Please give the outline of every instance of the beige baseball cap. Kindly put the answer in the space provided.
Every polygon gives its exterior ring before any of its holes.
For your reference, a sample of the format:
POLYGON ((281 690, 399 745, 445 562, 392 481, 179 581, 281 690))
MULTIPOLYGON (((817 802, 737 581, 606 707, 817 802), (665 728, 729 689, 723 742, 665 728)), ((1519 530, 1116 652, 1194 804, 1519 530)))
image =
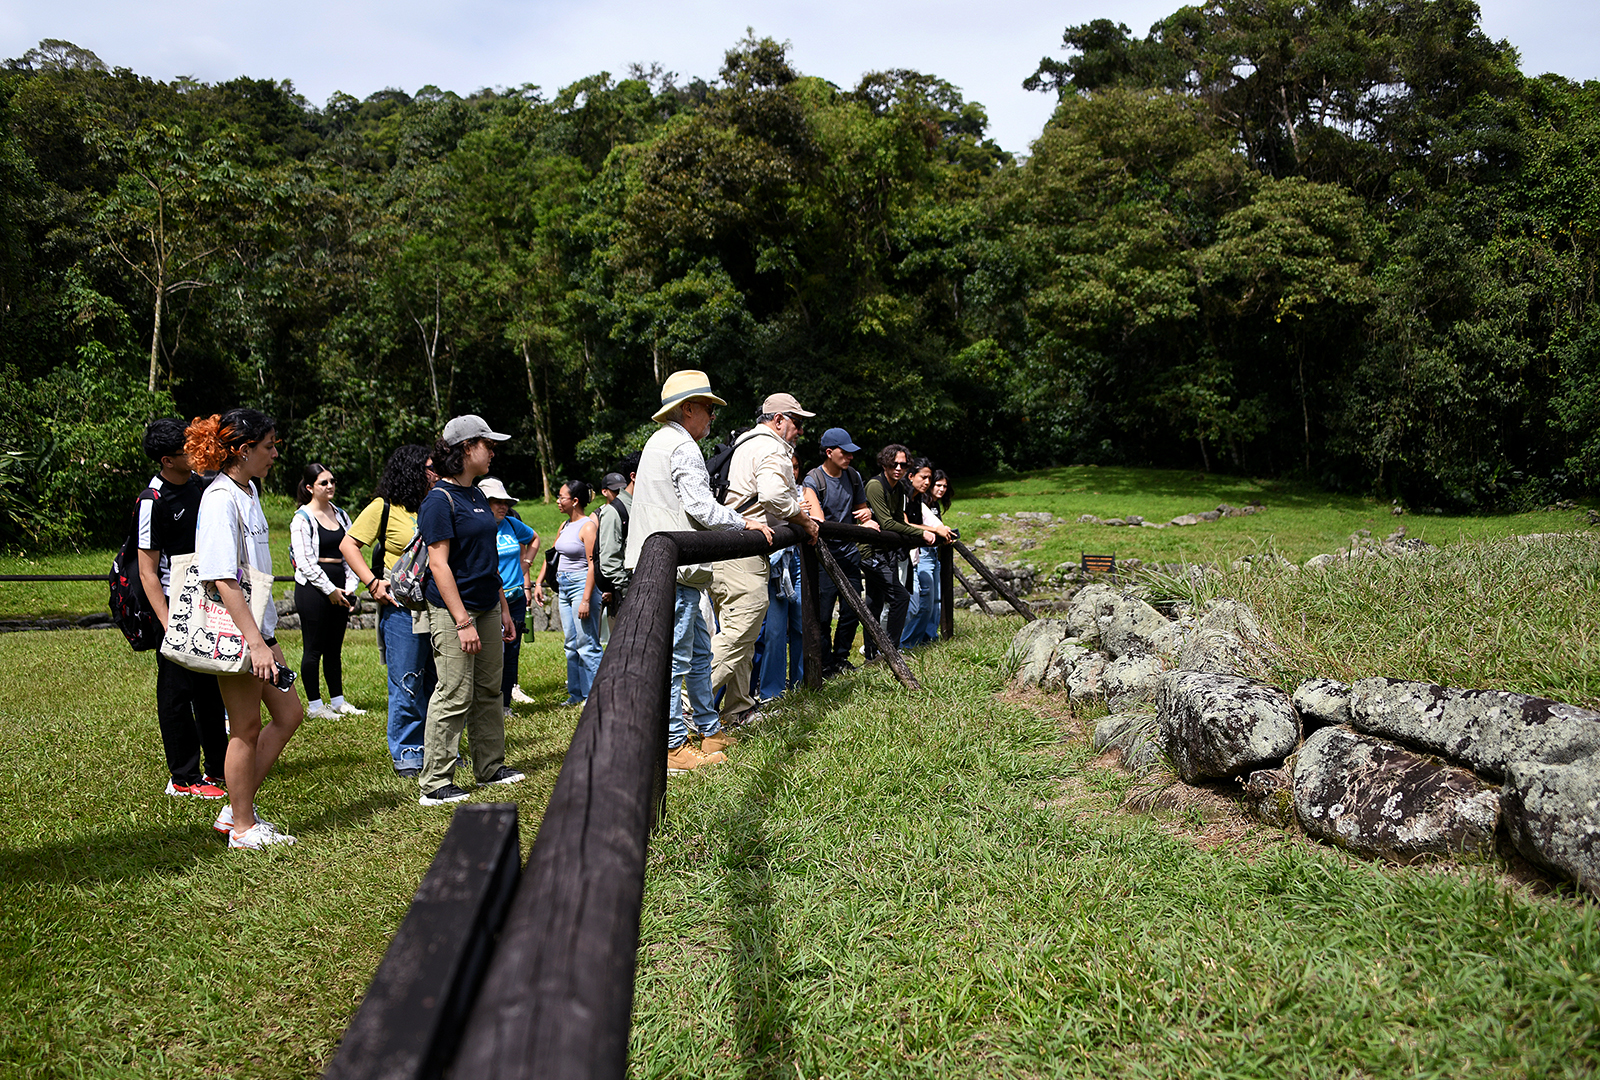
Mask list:
POLYGON ((797 399, 788 393, 778 393, 768 396, 762 403, 761 412, 767 414, 776 414, 783 413, 805 417, 815 417, 815 413, 803 409, 797 399))

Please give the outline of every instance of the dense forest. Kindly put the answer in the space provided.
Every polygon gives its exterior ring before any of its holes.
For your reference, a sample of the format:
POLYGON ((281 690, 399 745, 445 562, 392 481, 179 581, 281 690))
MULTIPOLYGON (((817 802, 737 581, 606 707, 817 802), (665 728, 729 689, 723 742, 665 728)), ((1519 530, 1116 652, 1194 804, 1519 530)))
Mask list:
POLYGON ((704 367, 730 403, 718 426, 737 424, 765 393, 783 388, 872 448, 892 438, 930 454, 956 475, 1069 462, 1142 463, 1288 477, 1425 506, 1515 508, 1600 488, 1600 322, 1594 305, 1600 241, 1600 83, 1523 75, 1514 48, 1485 38, 1471 0, 1220 0, 1179 10, 1141 36, 1107 19, 1072 27, 1024 83, 1060 103, 1026 152, 989 141, 983 107, 934 74, 876 71, 848 90, 794 70, 785 45, 752 35, 734 44, 713 81, 638 68, 561 87, 341 95, 314 109, 284 80, 154 81, 54 39, 0 68, 0 518, 0 545, 33 550, 120 537, 128 498, 150 471, 137 446, 144 419, 251 404, 278 416, 289 466, 317 459, 339 471, 347 498, 365 492, 389 447, 430 439, 449 415, 476 411, 517 438, 496 465, 515 489, 538 492, 570 474, 593 477, 648 434, 661 379, 677 367, 704 367))

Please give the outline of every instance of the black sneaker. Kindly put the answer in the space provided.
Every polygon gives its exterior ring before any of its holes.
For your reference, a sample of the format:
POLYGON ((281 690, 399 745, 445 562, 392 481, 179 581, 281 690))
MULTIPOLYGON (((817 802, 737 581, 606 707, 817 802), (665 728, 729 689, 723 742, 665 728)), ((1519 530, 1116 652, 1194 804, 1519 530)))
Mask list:
POLYGON ((421 772, 420 767, 410 766, 395 767, 395 773, 397 777, 406 778, 416 778, 420 776, 421 772))
POLYGON ((453 784, 447 784, 424 794, 419 799, 419 805, 426 806, 433 806, 462 801, 468 798, 470 794, 453 784))
POLYGON ((481 785, 498 784, 512 784, 525 780, 525 774, 509 767, 502 765, 488 780, 480 781, 481 785))

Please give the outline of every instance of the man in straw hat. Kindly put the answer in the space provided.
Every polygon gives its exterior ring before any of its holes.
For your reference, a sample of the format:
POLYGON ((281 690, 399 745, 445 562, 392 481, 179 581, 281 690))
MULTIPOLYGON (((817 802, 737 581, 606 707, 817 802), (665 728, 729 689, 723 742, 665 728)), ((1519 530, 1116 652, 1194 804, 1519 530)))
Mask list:
MULTIPOLYGON (((737 438, 729 464, 726 504, 745 516, 775 526, 793 522, 813 541, 819 531, 796 492, 793 462, 794 444, 803 431, 803 420, 813 417, 791 394, 777 392, 764 400, 754 426, 737 438)), ((754 719, 756 703, 750 691, 753 652, 768 608, 770 567, 766 556, 719 561, 715 566, 711 589, 720 628, 712 643, 712 691, 723 690, 720 723, 727 726, 754 719)))
MULTIPOLYGON (((727 404, 712 392, 708 377, 702 371, 688 370, 671 373, 661 389, 661 405, 652 418, 662 426, 644 446, 637 471, 624 565, 630 573, 636 569, 643 542, 654 533, 698 529, 750 529, 761 532, 770 543, 772 531, 763 520, 750 520, 713 499, 707 467, 696 442, 709 431, 717 406, 727 404)), ((668 726, 668 772, 674 775, 726 760, 722 750, 728 743, 714 709, 711 687, 711 652, 709 628, 700 616, 701 598, 713 578, 710 564, 694 564, 678 569, 674 616, 674 644, 668 726), (690 746, 684 714, 684 694, 686 687, 694 721, 702 737, 700 748, 690 746)))

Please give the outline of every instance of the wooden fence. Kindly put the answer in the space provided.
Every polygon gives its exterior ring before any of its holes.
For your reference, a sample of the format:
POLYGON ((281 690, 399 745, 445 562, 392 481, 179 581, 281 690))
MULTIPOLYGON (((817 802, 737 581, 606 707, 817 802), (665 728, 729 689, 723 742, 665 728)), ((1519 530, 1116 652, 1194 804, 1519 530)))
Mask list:
MULTIPOLYGON (((385 983, 415 969, 395 966, 387 955, 325 1076, 339 1080, 408 1080, 446 1075, 484 1080, 591 1077, 617 1080, 625 1075, 648 838, 665 798, 667 705, 677 567, 754 556, 801 543, 805 669, 808 685, 820 685, 826 638, 816 613, 819 554, 793 526, 782 526, 770 544, 756 531, 660 533, 647 539, 524 871, 477 992, 462 987, 452 1003, 385 983), (386 1052, 386 1033, 409 1048, 405 1055, 386 1052), (440 1022, 446 1009, 464 1010, 460 1024, 440 1022), (416 1046, 426 1031, 428 1046, 416 1046)), ((902 549, 919 546, 903 537, 849 525, 822 523, 823 538, 902 549)), ((949 546, 940 546, 945 634, 951 632, 952 565, 949 546)), ((390 950, 413 949, 410 914, 390 950)), ((438 858, 417 896, 439 892, 428 881, 441 866, 438 858)))

